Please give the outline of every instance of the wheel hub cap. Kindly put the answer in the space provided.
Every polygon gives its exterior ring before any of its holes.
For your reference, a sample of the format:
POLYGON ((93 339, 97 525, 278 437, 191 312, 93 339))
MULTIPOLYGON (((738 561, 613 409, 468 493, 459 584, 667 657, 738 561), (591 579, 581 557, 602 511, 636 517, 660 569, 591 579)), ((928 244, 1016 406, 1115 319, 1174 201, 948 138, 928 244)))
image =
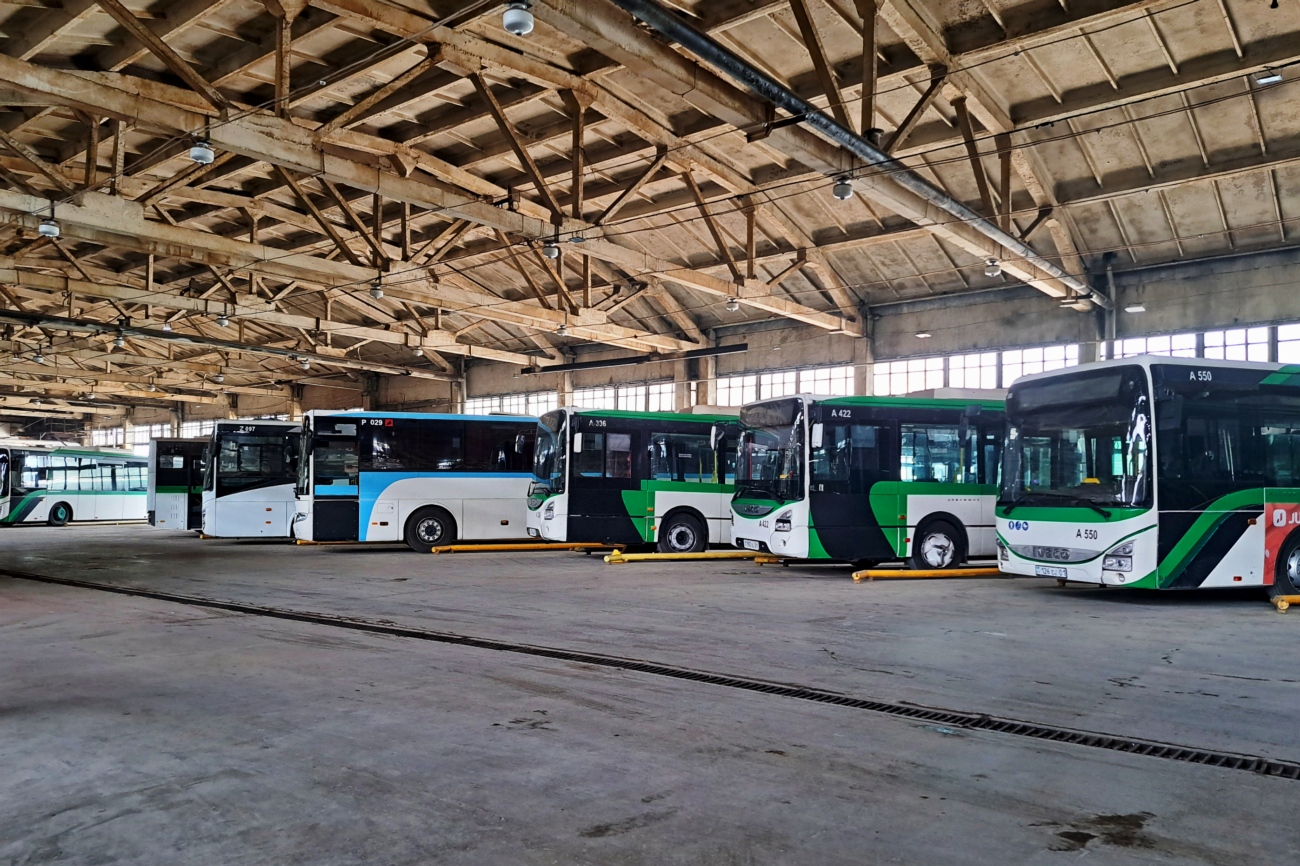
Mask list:
POLYGON ((945 567, 953 561, 955 550, 955 544, 950 538, 942 534, 929 534, 923 540, 921 550, 921 556, 927 565, 937 568, 945 567))
POLYGON ((695 533, 688 527, 679 525, 672 528, 669 533, 669 544, 674 550, 683 551, 693 548, 695 544, 695 533))
POLYGON ((431 519, 427 519, 420 522, 417 528, 417 534, 421 540, 427 543, 435 543, 443 536, 443 528, 439 521, 431 519))

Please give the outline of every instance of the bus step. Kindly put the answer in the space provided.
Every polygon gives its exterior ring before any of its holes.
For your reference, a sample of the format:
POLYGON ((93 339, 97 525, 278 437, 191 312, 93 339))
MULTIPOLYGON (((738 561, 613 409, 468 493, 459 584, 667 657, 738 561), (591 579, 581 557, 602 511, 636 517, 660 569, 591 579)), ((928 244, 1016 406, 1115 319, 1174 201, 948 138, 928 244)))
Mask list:
POLYGON ((448 553, 497 552, 524 551, 569 551, 610 550, 621 551, 627 545, 588 542, 556 543, 513 543, 449 545, 434 547, 431 552, 435 554, 448 553))
POLYGON ((605 562, 611 564, 622 564, 632 562, 655 561, 716 560, 735 560, 744 559, 757 560, 761 555, 749 551, 733 550, 722 550, 693 553, 634 553, 630 554, 617 551, 604 557, 605 562))
POLYGON ((855 582, 870 581, 881 579, 908 579, 990 577, 1001 576, 997 567, 968 567, 964 568, 921 570, 897 569, 868 569, 854 572, 852 576, 855 582))
POLYGON ((1292 604, 1300 604, 1300 595, 1279 595, 1271 598, 1271 602, 1279 613, 1285 613, 1292 604))

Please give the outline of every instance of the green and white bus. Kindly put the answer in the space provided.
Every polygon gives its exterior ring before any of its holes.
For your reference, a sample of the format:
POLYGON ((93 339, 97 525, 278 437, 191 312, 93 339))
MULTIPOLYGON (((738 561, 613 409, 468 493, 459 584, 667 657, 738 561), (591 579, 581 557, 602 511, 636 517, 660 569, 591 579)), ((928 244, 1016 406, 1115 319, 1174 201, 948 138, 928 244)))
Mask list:
POLYGON ((528 496, 528 535, 550 541, 577 541, 616 544, 655 544, 661 552, 701 552, 711 545, 730 544, 729 502, 732 494, 736 436, 735 415, 599 410, 565 408, 547 413, 539 419, 534 457, 534 480, 528 496))
POLYGON ((144 521, 146 516, 147 460, 128 451, 83 449, 73 446, 29 444, 25 445, 0 446, 0 525, 44 523, 59 526, 75 521, 144 521))
POLYGON ((1267 585, 1276 595, 1300 592, 1300 366, 1145 356, 1108 361, 1026 377, 1013 384, 1008 395, 1008 435, 998 508, 999 564, 1003 572, 1112 586, 1179 589, 1267 585))
POLYGON ((994 555, 994 508, 1004 423, 1001 392, 953 391, 930 396, 820 398, 804 394, 747 404, 740 414, 741 434, 735 495, 731 505, 733 543, 737 547, 800 559, 848 561, 861 568, 904 558, 912 568, 938 569, 956 567, 968 558, 994 555))
POLYGON ((200 530, 202 525, 202 490, 206 454, 209 442, 205 439, 158 438, 150 441, 147 472, 147 518, 149 525, 157 528, 187 530, 200 530))

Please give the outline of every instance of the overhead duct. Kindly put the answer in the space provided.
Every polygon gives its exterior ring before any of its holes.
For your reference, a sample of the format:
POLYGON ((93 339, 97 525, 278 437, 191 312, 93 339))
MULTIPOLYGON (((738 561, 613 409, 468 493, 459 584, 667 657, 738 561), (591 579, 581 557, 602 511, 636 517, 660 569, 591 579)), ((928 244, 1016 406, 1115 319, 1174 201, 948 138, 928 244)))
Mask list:
POLYGON ((755 94, 787 112, 869 165, 889 173, 892 180, 946 213, 968 225, 1012 254, 1060 282, 1079 298, 1106 309, 1109 305, 1109 299, 1066 272, 1026 244, 930 183, 906 165, 891 157, 851 130, 841 125, 810 102, 802 98, 725 47, 652 0, 609 0, 661 35, 675 42, 693 55, 724 73, 755 94))

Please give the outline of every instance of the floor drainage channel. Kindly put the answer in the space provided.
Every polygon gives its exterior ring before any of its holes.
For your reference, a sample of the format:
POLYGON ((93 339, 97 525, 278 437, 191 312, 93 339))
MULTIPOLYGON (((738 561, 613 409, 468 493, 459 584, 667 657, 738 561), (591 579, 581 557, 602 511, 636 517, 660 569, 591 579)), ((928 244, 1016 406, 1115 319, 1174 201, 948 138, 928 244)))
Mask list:
POLYGON ((969 730, 979 730, 1246 772, 1300 781, 1300 763, 1077 730, 976 713, 855 697, 807 687, 717 674, 639 660, 406 627, 388 623, 224 601, 132 587, 52 577, 0 568, 0 574, 15 578, 257 616, 386 635, 593 665, 764 694, 834 705, 969 730))

